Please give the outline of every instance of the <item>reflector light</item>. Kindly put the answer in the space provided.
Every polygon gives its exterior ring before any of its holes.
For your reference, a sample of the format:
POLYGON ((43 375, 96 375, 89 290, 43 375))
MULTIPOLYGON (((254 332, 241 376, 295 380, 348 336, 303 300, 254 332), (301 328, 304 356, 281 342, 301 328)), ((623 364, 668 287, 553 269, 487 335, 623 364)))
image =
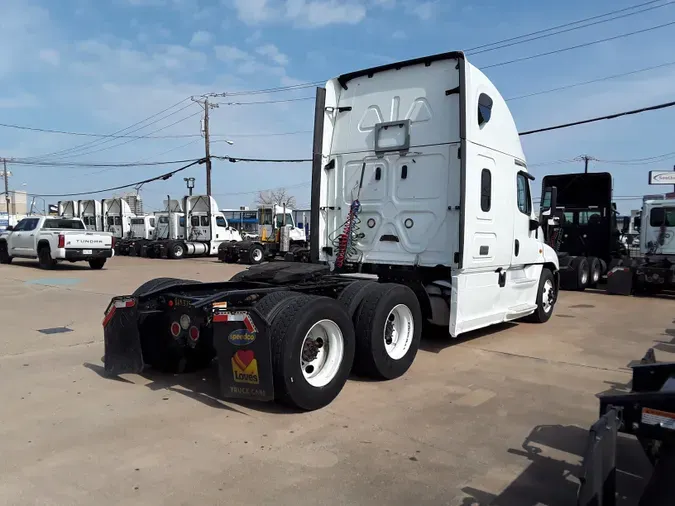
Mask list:
POLYGON ((58 237, 58 248, 64 248, 65 246, 65 236, 62 234, 61 233, 58 237))
POLYGON ((178 337, 179 333, 180 335, 181 329, 180 324, 177 322, 173 322, 171 325, 171 333, 174 337, 178 337))
POLYGON ((189 331, 189 336, 192 341, 197 341, 199 338, 200 333, 198 328, 194 326, 192 326, 189 331))

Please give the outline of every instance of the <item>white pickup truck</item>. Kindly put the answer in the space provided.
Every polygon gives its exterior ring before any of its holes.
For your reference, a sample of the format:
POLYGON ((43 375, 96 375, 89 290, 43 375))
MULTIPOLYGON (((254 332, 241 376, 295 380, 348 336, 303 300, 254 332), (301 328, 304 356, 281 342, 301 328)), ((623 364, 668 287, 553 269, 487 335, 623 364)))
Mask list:
POLYGON ((37 258, 41 268, 50 269, 59 261, 87 261, 92 269, 102 269, 107 259, 113 256, 114 239, 111 233, 88 231, 80 218, 44 217, 28 217, 20 221, 16 226, 7 228, 0 236, 0 264, 10 264, 13 258, 37 258))

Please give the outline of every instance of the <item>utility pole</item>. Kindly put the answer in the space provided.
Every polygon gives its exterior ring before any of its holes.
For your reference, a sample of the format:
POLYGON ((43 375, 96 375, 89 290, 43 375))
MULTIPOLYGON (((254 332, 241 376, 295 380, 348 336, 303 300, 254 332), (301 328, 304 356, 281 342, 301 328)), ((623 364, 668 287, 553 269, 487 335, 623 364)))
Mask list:
POLYGON ((588 173, 588 169, 589 161, 591 161, 598 160, 588 155, 583 155, 578 158, 575 160, 583 161, 584 163, 584 173, 588 173))
POLYGON ((204 111, 204 115, 202 121, 202 134, 204 138, 205 146, 206 183, 206 191, 208 196, 211 196, 211 174, 212 164, 210 154, 210 144, 209 121, 209 110, 220 107, 218 103, 213 103, 209 102, 209 97, 223 96, 221 95, 213 93, 203 95, 199 98, 191 97, 191 99, 202 107, 204 111))
POLYGON ((10 211, 10 201, 9 188, 8 179, 7 162, 5 158, 3 158, 3 165, 4 185, 4 189, 6 205, 6 211, 9 217, 10 211))

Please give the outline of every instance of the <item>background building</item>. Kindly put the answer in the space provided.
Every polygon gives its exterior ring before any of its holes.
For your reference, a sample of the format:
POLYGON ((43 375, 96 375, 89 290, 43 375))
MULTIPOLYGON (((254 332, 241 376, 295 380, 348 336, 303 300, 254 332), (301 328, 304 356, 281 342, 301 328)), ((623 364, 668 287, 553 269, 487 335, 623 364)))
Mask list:
MULTIPOLYGON (((9 214, 18 214, 22 215, 27 213, 28 206, 27 195, 26 191, 10 191, 9 193, 10 201, 9 214)), ((5 195, 3 194, 0 199, 0 213, 8 213, 6 202, 5 195)))

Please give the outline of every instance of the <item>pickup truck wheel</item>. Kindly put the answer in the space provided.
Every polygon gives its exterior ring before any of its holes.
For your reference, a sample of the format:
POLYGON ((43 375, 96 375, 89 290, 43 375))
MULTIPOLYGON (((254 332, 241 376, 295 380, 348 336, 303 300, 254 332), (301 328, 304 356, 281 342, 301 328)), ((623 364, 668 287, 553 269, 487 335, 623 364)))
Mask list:
POLYGON ((402 376, 411 366, 417 353, 421 339, 423 320, 420 305, 415 293, 407 286, 391 283, 380 284, 375 282, 367 291, 355 316, 355 325, 357 349, 355 357, 354 368, 356 373, 382 379, 392 379, 402 376))
POLYGON ((3 241, 3 242, 0 243, 0 264, 10 264, 13 258, 9 255, 8 250, 7 243, 3 241))
POLYGON ((557 290, 552 272, 546 268, 542 268, 536 302, 538 307, 533 313, 522 320, 533 323, 544 323, 548 321, 552 315, 557 298, 557 290))
POLYGON ((262 246, 255 244, 250 247, 249 252, 249 263, 253 265, 261 264, 264 260, 265 256, 262 246))
POLYGON ((89 264, 91 269, 98 270, 102 269, 106 262, 106 258, 101 258, 103 259, 95 259, 89 260, 89 264))
POLYGON ((355 349, 355 341, 353 325, 342 304, 328 297, 298 296, 287 300, 272 321, 271 330, 272 359, 275 396, 279 401, 307 411, 319 409, 327 405, 335 399, 347 381, 353 361, 355 349))
POLYGON ((38 250, 38 257, 39 267, 42 269, 51 269, 55 266, 56 262, 52 259, 51 254, 49 247, 44 246, 38 250))

